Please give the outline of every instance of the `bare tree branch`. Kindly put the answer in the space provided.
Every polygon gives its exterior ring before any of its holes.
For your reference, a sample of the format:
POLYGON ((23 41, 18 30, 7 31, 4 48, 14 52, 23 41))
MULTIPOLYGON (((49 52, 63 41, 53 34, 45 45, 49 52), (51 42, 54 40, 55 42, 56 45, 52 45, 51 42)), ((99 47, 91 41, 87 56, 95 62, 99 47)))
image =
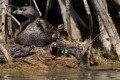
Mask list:
POLYGON ((20 26, 20 23, 15 17, 10 14, 11 13, 6 12, 6 14, 10 17, 20 26))
POLYGON ((37 5, 36 1, 34 0, 33 1, 33 2, 39 14, 39 16, 42 16, 42 14, 37 5))
POLYGON ((71 33, 71 26, 70 23, 71 25, 70 16, 70 10, 71 6, 70 8, 71 4, 71 0, 66 0, 66 21, 65 25, 68 33, 68 37, 71 38, 72 38, 71 33))

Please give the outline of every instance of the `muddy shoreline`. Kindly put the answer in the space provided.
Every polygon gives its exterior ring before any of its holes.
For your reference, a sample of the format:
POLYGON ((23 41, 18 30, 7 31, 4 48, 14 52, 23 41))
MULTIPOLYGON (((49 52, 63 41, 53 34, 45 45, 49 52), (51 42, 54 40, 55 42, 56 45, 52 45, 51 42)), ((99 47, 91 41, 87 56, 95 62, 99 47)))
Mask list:
MULTIPOLYGON (((55 71, 62 71, 66 69, 71 70, 80 70, 80 65, 75 57, 71 55, 65 55, 65 54, 56 58, 54 58, 55 56, 51 54, 51 52, 45 48, 37 47, 36 47, 34 51, 33 50, 34 54, 26 57, 20 58, 15 58, 13 59, 13 63, 10 64, 6 63, 0 63, 0 72, 3 73, 23 73, 40 72, 38 71, 45 73, 43 72, 48 73, 50 71, 54 72, 55 71)), ((100 55, 107 52, 103 51, 102 51, 98 49, 93 50, 95 51, 96 60, 98 63, 98 65, 94 66, 88 66, 89 69, 94 71, 95 70, 106 70, 110 69, 115 70, 119 70, 120 66, 120 61, 116 60, 114 60, 108 59, 100 55)), ((14 45, 6 44, 3 46, 5 46, 8 51, 9 51, 14 47, 16 46, 14 45)), ((73 44, 73 42, 63 40, 62 42, 64 43, 68 43, 66 45, 72 46, 73 44)))
MULTIPOLYGON (((5 64, 1 63, 0 66, 0 73, 32 73, 30 72, 34 73, 39 72, 44 73, 60 71, 60 72, 66 70, 81 70, 78 63, 77 59, 73 56, 72 55, 66 56, 68 55, 63 55, 54 59, 52 58, 54 57, 49 51, 42 49, 44 48, 37 47, 35 50, 36 53, 30 56, 29 56, 22 58, 15 58, 13 62, 13 63, 10 64, 6 63, 5 64)), ((88 66, 89 69, 86 70, 90 71, 91 70, 96 71, 94 70, 99 71, 105 71, 107 70, 120 71, 120 61, 107 59, 103 57, 99 57, 97 60, 99 64, 96 66, 88 66)), ((103 51, 100 51, 96 49, 96 51, 101 52, 103 51)), ((12 46, 9 46, 9 50, 10 48, 12 46)))

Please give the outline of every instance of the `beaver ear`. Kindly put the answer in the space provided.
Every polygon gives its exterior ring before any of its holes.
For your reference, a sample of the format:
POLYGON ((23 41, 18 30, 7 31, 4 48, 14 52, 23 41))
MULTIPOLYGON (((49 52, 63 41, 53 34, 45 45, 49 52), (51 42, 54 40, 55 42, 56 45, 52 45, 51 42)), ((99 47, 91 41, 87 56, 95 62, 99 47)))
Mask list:
POLYGON ((36 24, 38 25, 40 25, 46 22, 44 20, 40 18, 41 19, 37 19, 36 24))
POLYGON ((41 24, 41 22, 39 18, 36 22, 37 26, 40 26, 41 24))
POLYGON ((57 28, 59 29, 57 30, 64 31, 65 31, 65 27, 64 24, 59 24, 57 28))

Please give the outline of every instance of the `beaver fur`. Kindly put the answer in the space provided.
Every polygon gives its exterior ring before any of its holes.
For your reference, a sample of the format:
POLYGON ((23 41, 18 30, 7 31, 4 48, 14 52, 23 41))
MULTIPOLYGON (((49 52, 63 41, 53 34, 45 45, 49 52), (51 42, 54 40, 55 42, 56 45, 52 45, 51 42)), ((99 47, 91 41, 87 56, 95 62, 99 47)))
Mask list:
POLYGON ((23 7, 18 10, 16 10, 12 13, 22 15, 29 18, 30 21, 28 25, 28 22, 27 25, 23 26, 20 27, 22 27, 21 31, 19 31, 15 39, 15 42, 19 44, 26 45, 33 45, 41 47, 49 44, 57 40, 60 36, 60 35, 59 31, 45 20, 35 16, 37 15, 34 8, 30 6, 26 6, 28 7, 23 7), (24 28, 26 29, 23 29, 24 28))

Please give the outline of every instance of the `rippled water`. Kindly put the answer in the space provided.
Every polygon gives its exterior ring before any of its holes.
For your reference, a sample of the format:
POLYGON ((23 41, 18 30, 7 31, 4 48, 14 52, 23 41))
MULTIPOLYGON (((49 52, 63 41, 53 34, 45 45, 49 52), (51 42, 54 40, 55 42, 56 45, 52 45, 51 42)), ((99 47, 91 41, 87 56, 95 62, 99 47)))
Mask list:
POLYGON ((120 72, 118 71, 69 71, 71 72, 67 71, 68 72, 63 71, 65 72, 51 72, 47 74, 37 73, 39 74, 0 74, 0 80, 120 80, 120 72))

